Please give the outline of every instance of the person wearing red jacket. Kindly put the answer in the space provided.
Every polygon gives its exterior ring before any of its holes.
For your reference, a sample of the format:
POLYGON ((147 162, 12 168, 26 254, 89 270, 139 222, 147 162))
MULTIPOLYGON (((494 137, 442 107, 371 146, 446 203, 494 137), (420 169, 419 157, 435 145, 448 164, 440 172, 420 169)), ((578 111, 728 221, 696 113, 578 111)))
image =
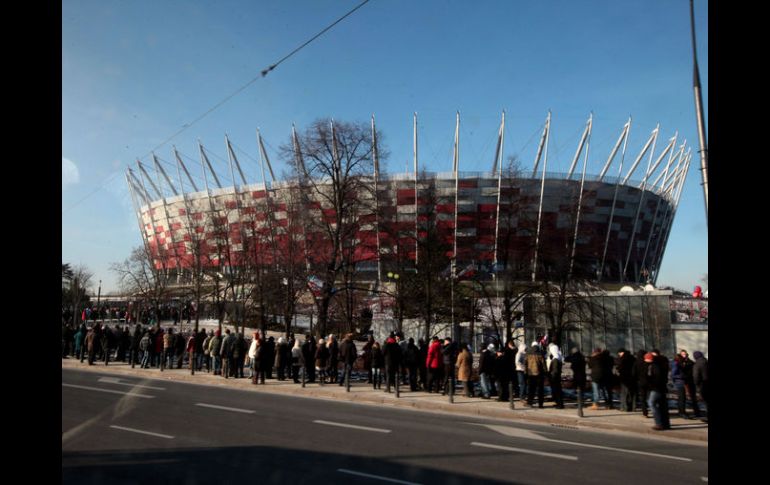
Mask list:
POLYGON ((428 384, 427 389, 429 393, 433 392, 434 384, 436 388, 436 392, 440 391, 441 384, 443 375, 441 345, 437 336, 434 336, 428 349, 428 353, 426 361, 426 365, 428 373, 428 384))

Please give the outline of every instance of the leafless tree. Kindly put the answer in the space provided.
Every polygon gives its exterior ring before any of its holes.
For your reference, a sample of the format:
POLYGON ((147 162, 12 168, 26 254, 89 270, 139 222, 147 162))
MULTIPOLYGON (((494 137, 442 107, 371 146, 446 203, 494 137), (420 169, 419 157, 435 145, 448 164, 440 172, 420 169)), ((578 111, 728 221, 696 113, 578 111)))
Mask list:
MULTIPOLYGON (((343 272, 353 261, 351 253, 354 249, 348 242, 354 240, 360 227, 359 216, 372 211, 365 204, 363 195, 370 190, 370 182, 373 171, 372 154, 372 136, 370 127, 364 123, 333 122, 329 120, 315 120, 299 138, 298 142, 304 163, 297 174, 308 189, 302 192, 303 204, 312 215, 309 225, 310 243, 313 247, 312 272, 318 275, 323 283, 316 301, 319 317, 319 330, 321 334, 326 334, 331 301, 343 272)), ((281 148, 282 157, 294 166, 296 151, 292 140, 281 148)), ((386 159, 385 149, 379 148, 380 159, 386 159)))

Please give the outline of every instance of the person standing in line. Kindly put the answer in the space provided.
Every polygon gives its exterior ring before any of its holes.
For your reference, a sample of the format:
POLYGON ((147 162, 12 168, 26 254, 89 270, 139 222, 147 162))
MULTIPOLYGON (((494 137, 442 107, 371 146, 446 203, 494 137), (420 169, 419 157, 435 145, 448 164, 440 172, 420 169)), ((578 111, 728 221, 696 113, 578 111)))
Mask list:
POLYGON ((496 352, 495 351, 495 345, 491 342, 481 353, 479 360, 479 372, 481 391, 481 397, 484 399, 490 399, 490 397, 494 392, 493 381, 494 383, 494 364, 496 352))
POLYGON ((403 355, 403 360, 408 372, 409 378, 409 383, 410 391, 414 392, 418 390, 417 377, 418 373, 417 369, 419 360, 419 350, 415 344, 414 339, 410 337, 408 340, 405 353, 403 355))
POLYGON ((329 351, 329 357, 328 374, 330 383, 334 383, 337 382, 339 375, 339 345, 336 338, 332 333, 328 337, 327 347, 329 351))
POLYGON ((140 324, 135 324, 134 332, 131 337, 129 345, 129 361, 131 368, 135 368, 135 366, 138 361, 140 347, 140 343, 143 335, 142 329, 140 324))
POLYGON ((558 345, 551 343, 548 348, 551 358, 548 371, 551 394, 554 401, 556 409, 564 409, 562 389, 561 379, 562 375, 563 357, 558 345))
POLYGON ((374 342, 371 347, 371 363, 372 381, 373 389, 381 389, 382 379, 382 371, 385 365, 384 356, 378 342, 374 342))
POLYGON ((84 343, 85 337, 87 332, 84 324, 81 324, 74 336, 75 356, 82 364, 84 353, 84 343))
POLYGON ((319 382, 322 384, 326 383, 327 379, 327 369, 329 357, 329 351, 326 345, 326 341, 320 337, 314 358, 315 368, 318 375, 319 382))
POLYGON ((451 337, 445 337, 443 347, 441 348, 443 369, 444 373, 444 390, 442 394, 454 393, 455 375, 455 367, 457 356, 457 345, 453 342, 451 337))
POLYGON ((695 363, 693 367, 693 379, 698 392, 705 405, 705 418, 701 419, 705 422, 708 422, 709 413, 708 396, 708 361, 701 351, 695 351, 693 355, 695 359, 695 363))
POLYGON ((459 348, 460 348, 460 352, 457 358, 457 371, 458 381, 463 382, 463 391, 465 397, 474 397, 472 375, 473 357, 469 350, 467 345, 461 342, 459 348))
POLYGON ((214 371, 214 375, 221 375, 222 371, 222 362, 221 349, 223 340, 221 336, 221 330, 217 329, 214 334, 210 341, 209 346, 209 353, 210 357, 213 361, 214 371))
POLYGON ((693 409, 693 416, 700 419, 701 415, 697 401, 696 388, 693 375, 694 362, 690 359, 687 351, 681 348, 679 355, 681 359, 681 364, 684 386, 689 397, 691 405, 693 409))
POLYGON ((285 372, 287 359, 288 350, 286 340, 283 336, 278 338, 278 343, 276 347, 274 366, 277 371, 277 379, 280 381, 284 381, 286 378, 285 372))
POLYGON ((649 384, 647 378, 647 365, 644 360, 647 350, 641 349, 636 352, 636 358, 634 366, 634 374, 636 378, 637 390, 638 395, 637 400, 641 405, 643 417, 650 418, 648 405, 649 397, 649 384))
POLYGON ((344 339, 340 346, 340 359, 343 365, 343 372, 340 377, 339 385, 344 387, 346 378, 350 380, 353 367, 357 358, 357 350, 354 342, 353 342, 353 333, 346 334, 344 339))
POLYGON ((573 383, 577 392, 579 389, 581 400, 582 400, 583 393, 582 392, 586 385, 586 362, 582 353, 580 352, 578 347, 573 347, 569 356, 565 358, 565 361, 570 363, 573 376, 573 383))
POLYGON ((424 338, 420 338, 418 341, 417 369, 419 378, 419 385, 423 391, 427 391, 428 389, 427 370, 426 363, 428 351, 428 345, 424 338))
POLYGON ((391 387, 394 387, 398 385, 397 379, 401 362, 401 349, 396 339, 395 335, 392 331, 386 341, 383 351, 385 361, 386 379, 386 392, 391 393, 391 387))
MULTIPOLYGON (((372 384, 372 377, 371 350, 375 341, 373 335, 369 335, 367 338, 367 341, 364 345, 362 350, 363 352, 363 362, 364 368, 367 372, 367 382, 372 384)), ((342 381, 343 377, 339 380, 342 381)))
POLYGON ((668 377, 661 359, 652 353, 646 353, 644 359, 647 366, 647 378, 650 389, 649 405, 652 409, 655 422, 654 430, 663 430, 670 429, 670 425, 667 400, 667 385, 668 377))
POLYGON ((437 336, 433 336, 432 341, 428 349, 428 352, 426 360, 426 366, 428 374, 428 392, 432 394, 435 384, 435 391, 437 392, 441 391, 442 370, 442 366, 441 345, 437 336))
POLYGON ((618 374, 621 387, 620 402, 620 410, 624 412, 633 412, 635 409, 635 403, 637 391, 636 388, 636 377, 634 374, 634 368, 636 360, 632 354, 624 348, 618 349, 618 357, 616 360, 616 367, 618 374))
POLYGON ((531 346, 527 353, 527 381, 528 394, 526 406, 532 407, 534 403, 534 398, 536 391, 538 396, 538 407, 543 409, 544 399, 544 378, 547 371, 544 358, 537 341, 533 341, 531 346))
POLYGON ((303 364, 302 350, 301 345, 299 339, 296 339, 291 349, 292 376, 293 382, 296 383, 300 383, 299 376, 300 370, 303 364))
POLYGON ((515 357, 515 368, 519 391, 519 398, 523 400, 526 399, 527 393, 526 364, 527 349, 526 344, 522 342, 518 347, 518 351, 515 357))

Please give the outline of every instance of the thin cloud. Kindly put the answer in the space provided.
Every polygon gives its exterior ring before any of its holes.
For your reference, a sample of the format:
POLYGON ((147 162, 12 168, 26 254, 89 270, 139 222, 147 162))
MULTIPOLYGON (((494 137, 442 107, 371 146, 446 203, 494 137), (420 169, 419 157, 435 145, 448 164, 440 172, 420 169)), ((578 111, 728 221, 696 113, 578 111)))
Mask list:
POLYGON ((78 168, 75 163, 70 160, 66 158, 62 157, 62 187, 79 183, 80 176, 78 168))

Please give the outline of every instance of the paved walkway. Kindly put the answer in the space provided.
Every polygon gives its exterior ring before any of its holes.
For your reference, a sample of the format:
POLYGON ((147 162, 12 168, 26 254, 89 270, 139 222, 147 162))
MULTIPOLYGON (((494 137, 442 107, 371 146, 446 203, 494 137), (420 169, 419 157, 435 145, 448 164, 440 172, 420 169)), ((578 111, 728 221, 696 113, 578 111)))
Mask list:
POLYGON ((511 410, 509 402, 499 402, 494 399, 467 398, 459 394, 454 395, 454 403, 450 404, 448 396, 423 392, 410 392, 402 386, 399 399, 394 394, 372 389, 370 384, 354 382, 349 393, 337 384, 306 384, 305 388, 289 379, 285 381, 267 380, 265 385, 253 385, 248 378, 228 379, 208 373, 196 371, 192 376, 189 369, 166 369, 162 372, 155 368, 150 369, 132 368, 124 362, 114 362, 106 366, 101 362, 91 366, 74 358, 62 359, 62 369, 75 369, 89 371, 106 372, 138 378, 148 378, 236 388, 258 392, 265 392, 323 399, 344 400, 359 403, 390 406, 468 416, 478 416, 553 425, 552 426, 613 431, 666 439, 685 440, 692 444, 708 444, 708 425, 698 420, 680 419, 674 409, 671 414, 672 429, 660 432, 652 430, 653 419, 645 418, 638 412, 628 413, 617 410, 592 410, 588 407, 583 408, 584 417, 577 416, 577 403, 566 401, 564 409, 555 409, 553 403, 546 401, 544 409, 525 407, 520 399, 515 400, 515 409, 511 410))

